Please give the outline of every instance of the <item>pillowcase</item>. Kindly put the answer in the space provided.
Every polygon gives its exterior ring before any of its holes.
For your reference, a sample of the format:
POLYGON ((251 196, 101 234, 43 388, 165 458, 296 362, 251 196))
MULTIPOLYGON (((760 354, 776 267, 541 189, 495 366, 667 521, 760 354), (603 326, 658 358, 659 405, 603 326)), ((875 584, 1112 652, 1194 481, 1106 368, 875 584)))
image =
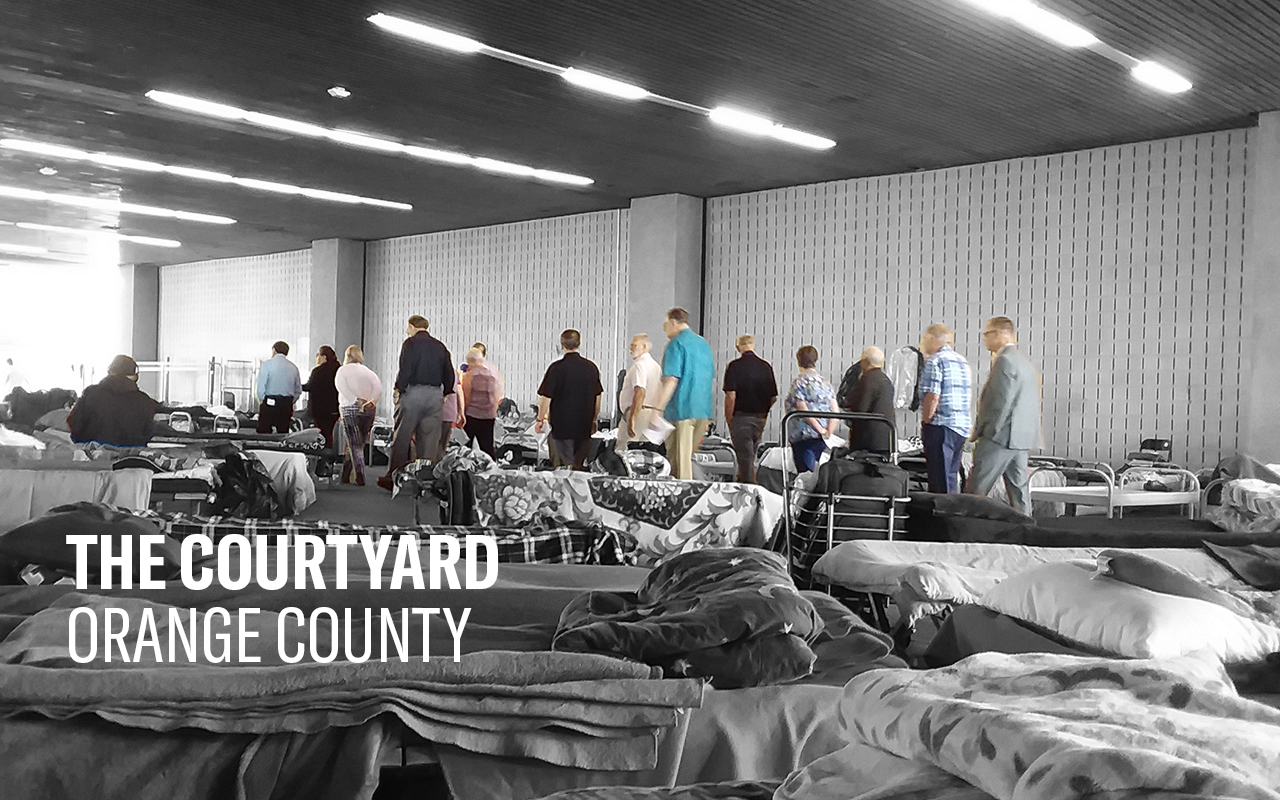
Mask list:
MULTIPOLYGON (((130 514, 119 512, 106 505, 88 502, 80 502, 71 505, 59 506, 40 517, 0 535, 0 557, 22 564, 36 564, 74 573, 76 566, 76 547, 66 541, 66 535, 83 534, 111 537, 113 552, 120 552, 121 540, 133 537, 132 550, 134 557, 134 581, 138 580, 140 556, 136 536, 163 533, 155 523, 130 514)), ((152 549, 152 555, 163 557, 163 566, 151 576, 162 581, 178 576, 180 567, 180 543, 167 537, 165 543, 152 549)), ((87 558, 90 575, 96 575, 101 556, 101 548, 95 543, 88 547, 87 558)))
POLYGON ((1103 575, 1159 593, 1197 599, 1218 605, 1240 616, 1269 624, 1274 620, 1259 617, 1259 609, 1237 596, 1214 586, 1166 563, 1137 552, 1117 550, 1106 550, 1098 555, 1098 573, 1103 575))
POLYGON ((1227 664, 1261 660, 1269 653, 1280 650, 1280 629, 1240 617, 1225 608, 1197 599, 1161 594, 1103 576, 1094 577, 1089 562, 1068 562, 1043 565, 1003 580, 984 595, 979 605, 1050 631, 1086 647, 1131 658, 1172 658, 1206 650, 1227 664))
MULTIPOLYGON (((223 627, 221 617, 210 621, 203 612, 196 612, 194 648, 197 661, 189 661, 181 639, 174 643, 175 661, 168 661, 172 629, 168 628, 170 607, 136 598, 114 597, 69 593, 21 623, 0 643, 0 663, 19 664, 54 668, 95 669, 141 668, 161 666, 186 667, 233 666, 284 666, 280 656, 278 614, 266 611, 247 617, 247 629, 258 633, 258 637, 247 637, 245 654, 262 658, 260 663, 239 664, 237 609, 230 609, 230 623, 223 627), (70 614, 77 607, 91 608, 97 618, 98 639, 95 659, 86 663, 77 663, 71 657, 69 647, 70 614), (123 640, 130 660, 138 654, 140 661, 122 662, 118 648, 112 647, 112 660, 107 662, 104 632, 105 611, 108 607, 122 609, 127 612, 129 628, 123 640), (228 652, 232 660, 215 663, 207 659, 204 650, 204 628, 212 623, 214 635, 225 633, 230 635, 228 652), (156 662, 154 648, 137 648, 143 609, 152 609, 162 662, 156 662)), ((302 648, 305 662, 309 662, 309 627, 287 624, 285 628, 286 652, 293 653, 302 648)), ((78 654, 88 653, 91 645, 87 620, 76 624, 78 654)), ((189 631, 191 610, 179 609, 181 625, 189 631)), ((317 629, 321 650, 327 652, 330 635, 317 629)), ((215 644, 215 654, 222 652, 222 644, 215 644)))

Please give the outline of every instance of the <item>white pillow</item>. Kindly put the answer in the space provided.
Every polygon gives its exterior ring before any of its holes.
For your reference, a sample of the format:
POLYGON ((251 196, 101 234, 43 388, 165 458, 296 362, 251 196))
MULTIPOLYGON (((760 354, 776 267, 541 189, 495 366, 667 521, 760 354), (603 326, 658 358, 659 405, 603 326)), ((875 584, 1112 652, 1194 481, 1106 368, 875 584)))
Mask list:
POLYGON ((998 583, 981 598, 980 605, 1056 633, 1069 640, 1099 650, 1130 658, 1170 658, 1207 650, 1227 664, 1260 660, 1269 653, 1280 651, 1280 629, 1243 618, 1222 607, 1205 601, 1159 593, 1103 576, 1094 577, 1092 563, 1070 562, 1046 564, 1018 574, 998 583))

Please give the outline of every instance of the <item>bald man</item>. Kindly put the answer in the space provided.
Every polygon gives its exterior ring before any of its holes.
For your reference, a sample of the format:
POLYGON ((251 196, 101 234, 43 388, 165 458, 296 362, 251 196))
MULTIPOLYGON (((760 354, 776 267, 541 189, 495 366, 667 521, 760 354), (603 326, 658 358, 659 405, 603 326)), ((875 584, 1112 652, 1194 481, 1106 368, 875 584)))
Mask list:
MULTIPOLYGON (((878 414, 892 421, 894 417, 894 386, 884 371, 884 353, 879 347, 869 346, 863 350, 859 360, 861 368, 861 376, 850 392, 846 400, 846 407, 853 412, 878 414)), ((889 428, 876 422, 856 420, 850 423, 850 449, 887 453, 891 450, 889 428)))
POLYGON ((652 412, 645 409, 646 401, 651 402, 657 397, 661 386, 662 373, 661 366, 651 355, 651 341, 646 334, 637 334, 631 339, 630 350, 633 362, 626 374, 619 398, 620 420, 615 450, 625 452, 631 442, 644 442, 644 431, 648 428, 652 412))

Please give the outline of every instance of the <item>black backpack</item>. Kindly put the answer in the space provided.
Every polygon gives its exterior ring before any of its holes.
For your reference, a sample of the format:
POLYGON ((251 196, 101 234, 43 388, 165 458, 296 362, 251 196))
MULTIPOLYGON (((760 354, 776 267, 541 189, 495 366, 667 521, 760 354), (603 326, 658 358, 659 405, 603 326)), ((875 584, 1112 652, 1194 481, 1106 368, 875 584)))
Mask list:
POLYGON ((837 391, 837 402, 840 408, 845 410, 849 410, 848 398, 850 393, 861 377, 862 370, 860 361, 855 361, 853 365, 846 370, 837 391))
POLYGON ((215 469, 220 483, 215 490, 211 505, 214 515, 262 519, 275 519, 292 514, 289 504, 282 504, 275 491, 270 477, 262 463, 255 458, 236 452, 228 455, 222 464, 215 469))

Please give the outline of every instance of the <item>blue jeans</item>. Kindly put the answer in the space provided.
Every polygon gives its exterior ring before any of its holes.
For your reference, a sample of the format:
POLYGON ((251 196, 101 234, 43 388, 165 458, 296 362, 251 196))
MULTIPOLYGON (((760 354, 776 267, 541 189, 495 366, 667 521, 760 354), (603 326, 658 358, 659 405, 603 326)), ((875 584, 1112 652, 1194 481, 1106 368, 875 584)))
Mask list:
POLYGON ((808 472, 814 470, 823 452, 828 449, 824 440, 820 438, 811 438, 794 441, 791 445, 795 466, 798 472, 808 472))
POLYGON ((921 435, 927 470, 929 491, 935 493, 960 493, 958 477, 961 464, 961 453, 966 440, 965 436, 945 426, 925 424, 921 426, 921 435))

